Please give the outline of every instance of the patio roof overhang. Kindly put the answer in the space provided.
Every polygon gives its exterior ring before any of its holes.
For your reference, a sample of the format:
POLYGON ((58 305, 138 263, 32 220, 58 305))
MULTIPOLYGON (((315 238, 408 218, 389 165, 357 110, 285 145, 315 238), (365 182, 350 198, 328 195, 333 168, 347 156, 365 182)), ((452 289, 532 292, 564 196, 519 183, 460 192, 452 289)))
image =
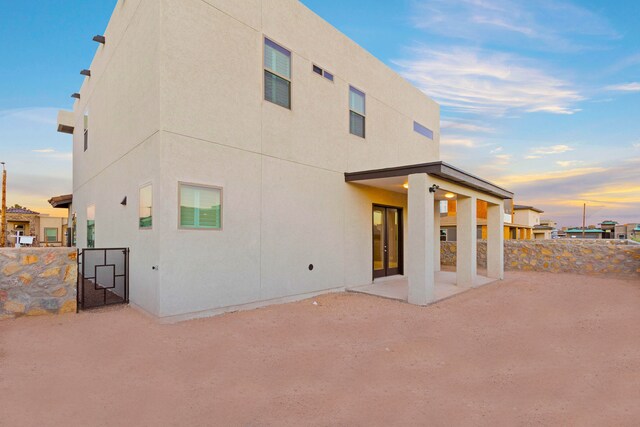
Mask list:
POLYGON ((406 178, 412 174, 426 173, 426 174, 437 177, 443 180, 487 194, 503 200, 513 198, 513 193, 487 181, 459 169, 442 161, 387 168, 345 173, 345 182, 373 181, 389 181, 388 178, 406 178))
POLYGON ((53 208, 69 208, 72 203, 73 196, 71 193, 67 195, 55 196, 48 200, 48 201, 53 208))

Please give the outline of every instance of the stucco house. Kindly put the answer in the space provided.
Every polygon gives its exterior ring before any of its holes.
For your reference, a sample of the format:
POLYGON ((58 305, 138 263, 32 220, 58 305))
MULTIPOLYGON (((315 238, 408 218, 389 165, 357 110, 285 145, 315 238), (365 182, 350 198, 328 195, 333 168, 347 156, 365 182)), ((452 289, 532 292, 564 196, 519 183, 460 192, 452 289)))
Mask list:
POLYGON ((477 200, 483 200, 487 205, 488 277, 503 278, 504 200, 512 199, 513 193, 440 160, 440 112, 438 104, 296 0, 163 0, 119 0, 104 35, 95 37, 98 48, 71 110, 59 112, 58 131, 73 134, 73 210, 78 247, 130 247, 130 301, 157 316, 177 318, 200 316, 240 308, 304 298, 315 294, 369 284, 392 276, 406 281, 408 302, 425 306, 434 300, 440 269, 440 201, 456 199, 458 263, 454 276, 458 287, 474 286, 476 279, 477 200))
POLYGON ((6 241, 8 246, 15 246, 17 235, 34 236, 33 245, 38 246, 61 246, 66 245, 66 241, 65 237, 67 228, 67 219, 60 217, 54 217, 21 207, 11 207, 6 209, 7 237, 6 241))
POLYGON ((586 229, 578 228, 571 228, 566 230, 566 237, 571 238, 599 239, 602 239, 604 231, 598 228, 584 228, 586 229))

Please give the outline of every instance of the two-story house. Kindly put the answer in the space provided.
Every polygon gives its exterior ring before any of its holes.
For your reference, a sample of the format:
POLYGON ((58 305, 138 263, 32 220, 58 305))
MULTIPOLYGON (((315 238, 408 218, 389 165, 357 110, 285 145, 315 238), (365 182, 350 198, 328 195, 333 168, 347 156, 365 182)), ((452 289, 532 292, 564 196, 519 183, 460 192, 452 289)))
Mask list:
POLYGON ((458 286, 472 286, 476 277, 476 200, 484 200, 488 205, 489 276, 498 279, 503 276, 503 200, 513 197, 509 191, 440 161, 440 110, 437 103, 296 0, 119 0, 104 34, 96 38, 98 48, 71 110, 59 112, 58 130, 73 134, 73 213, 77 226, 75 235, 78 247, 130 247, 130 301, 158 316, 180 318, 307 297, 314 294, 366 284, 385 276, 406 278, 409 302, 424 305, 433 301, 439 260, 439 201, 457 199, 458 286))

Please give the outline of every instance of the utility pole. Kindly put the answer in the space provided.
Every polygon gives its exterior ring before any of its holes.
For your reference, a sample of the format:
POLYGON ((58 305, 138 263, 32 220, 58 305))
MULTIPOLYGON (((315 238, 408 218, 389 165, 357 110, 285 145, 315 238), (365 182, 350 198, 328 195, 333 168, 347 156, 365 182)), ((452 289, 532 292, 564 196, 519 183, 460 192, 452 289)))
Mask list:
POLYGON ((585 238, 586 220, 586 203, 584 203, 583 206, 583 213, 582 232, 582 236, 583 240, 585 238))
POLYGON ((6 245, 6 180, 7 176, 6 173, 5 162, 0 162, 2 166, 3 170, 2 179, 2 195, 1 218, 1 228, 0 243, 0 247, 4 248, 6 245))

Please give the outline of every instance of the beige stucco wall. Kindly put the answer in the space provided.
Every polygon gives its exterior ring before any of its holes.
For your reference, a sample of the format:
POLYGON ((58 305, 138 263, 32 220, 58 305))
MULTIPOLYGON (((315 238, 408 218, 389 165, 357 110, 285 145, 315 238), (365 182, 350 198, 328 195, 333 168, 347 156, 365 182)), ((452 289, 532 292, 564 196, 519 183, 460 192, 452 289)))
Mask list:
POLYGON ((406 194, 370 190, 344 182, 344 172, 439 160, 439 106, 296 0, 251 0, 241 3, 229 0, 120 0, 106 32, 107 44, 99 47, 75 109, 74 158, 74 210, 77 216, 77 245, 86 245, 86 207, 95 204, 97 247, 127 246, 131 248, 131 301, 158 316, 174 316, 336 289, 371 281, 371 205, 380 202, 406 208, 406 194), (178 186, 179 181, 223 187, 223 230, 178 230, 178 186), (264 35, 292 51, 292 110, 263 101, 263 39, 264 35), (350 83, 366 93, 366 140, 349 134, 348 90, 350 83), (153 230, 138 230, 138 188, 147 182, 153 185, 153 230), (89 109, 89 150, 83 151, 82 114, 89 109), (433 141, 413 132, 414 119, 435 132, 433 141), (312 63, 325 68, 335 76, 333 83, 312 72, 312 63), (127 206, 119 204, 126 195, 127 206))
POLYGON ((40 228, 38 236, 39 240, 40 246, 62 246, 66 242, 65 237, 65 232, 67 224, 67 218, 45 216, 41 215, 40 218, 40 228), (57 231, 57 238, 56 242, 46 242, 45 228, 55 228, 57 231))
POLYGON ((520 209, 514 211, 514 215, 513 222, 515 224, 521 225, 525 225, 531 227, 536 225, 540 225, 540 213, 527 209, 520 209))

